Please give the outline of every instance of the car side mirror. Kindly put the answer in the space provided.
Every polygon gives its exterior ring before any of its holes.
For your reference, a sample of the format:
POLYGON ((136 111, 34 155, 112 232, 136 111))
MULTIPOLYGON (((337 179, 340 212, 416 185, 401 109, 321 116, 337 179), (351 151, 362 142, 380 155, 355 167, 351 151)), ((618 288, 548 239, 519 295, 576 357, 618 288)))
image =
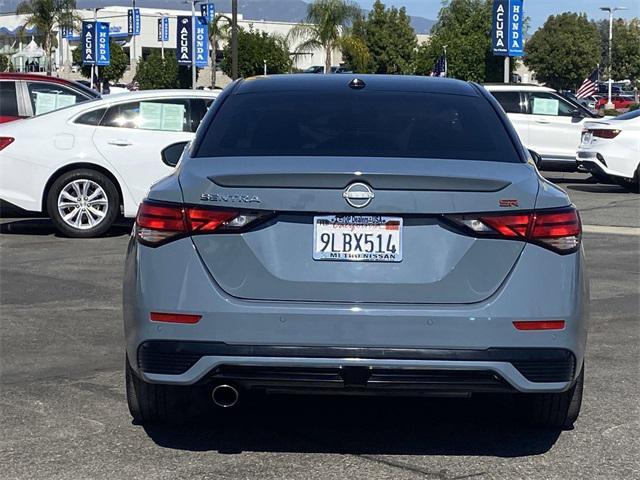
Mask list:
POLYGON ((189 142, 184 141, 172 144, 164 148, 161 152, 161 156, 163 163, 171 167, 175 167, 180 159, 181 156, 185 148, 189 142))
POLYGON ((536 152, 532 150, 528 150, 530 155, 534 162, 537 168, 540 169, 540 168, 542 164, 542 157, 536 152))

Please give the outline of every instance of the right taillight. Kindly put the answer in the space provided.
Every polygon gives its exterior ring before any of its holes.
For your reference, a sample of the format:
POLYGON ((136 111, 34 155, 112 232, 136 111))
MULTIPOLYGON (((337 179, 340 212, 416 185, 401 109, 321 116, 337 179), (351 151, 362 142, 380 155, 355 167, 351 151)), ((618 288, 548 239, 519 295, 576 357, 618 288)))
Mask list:
POLYGON ((268 213, 254 212, 243 212, 213 209, 202 207, 186 206, 178 204, 144 201, 140 206, 136 218, 135 235, 139 242, 149 246, 158 246, 165 243, 185 236, 197 234, 204 234, 216 232, 231 232, 241 230, 258 219, 268 215, 268 213))
POLYGON ((616 129, 589 129, 588 131, 591 133, 593 137, 595 137, 607 139, 612 139, 616 137, 620 132, 620 130, 616 129))
POLYGON ((554 210, 543 210, 535 212, 526 212, 514 214, 490 213, 446 216, 447 219, 475 236, 493 238, 512 239, 526 241, 540 245, 562 254, 575 252, 579 248, 581 239, 581 224, 578 211, 573 207, 554 210))
POLYGON ((7 147, 8 146, 15 141, 15 137, 0 136, 0 151, 7 147))
POLYGON ((532 227, 528 237, 530 241, 541 244, 561 253, 568 253, 576 251, 580 245, 582 231, 580 218, 578 212, 574 207, 563 211, 542 211, 533 214, 534 219, 532 227))

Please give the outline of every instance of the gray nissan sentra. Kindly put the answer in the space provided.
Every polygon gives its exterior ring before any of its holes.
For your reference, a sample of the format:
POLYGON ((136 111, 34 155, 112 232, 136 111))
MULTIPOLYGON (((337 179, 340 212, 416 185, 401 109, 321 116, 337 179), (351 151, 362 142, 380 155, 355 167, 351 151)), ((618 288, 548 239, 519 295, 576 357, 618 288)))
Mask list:
POLYGON ((165 162, 178 163, 175 173, 154 185, 139 210, 127 256, 124 290, 127 395, 131 413, 138 422, 170 421, 196 400, 230 408, 251 391, 380 395, 463 396, 490 391, 515 395, 519 411, 536 424, 568 428, 578 417, 582 396, 589 295, 582 250, 580 217, 566 194, 538 174, 533 153, 524 149, 501 107, 481 86, 451 79, 351 74, 272 76, 235 81, 217 98, 186 151, 178 144, 162 152, 165 162))

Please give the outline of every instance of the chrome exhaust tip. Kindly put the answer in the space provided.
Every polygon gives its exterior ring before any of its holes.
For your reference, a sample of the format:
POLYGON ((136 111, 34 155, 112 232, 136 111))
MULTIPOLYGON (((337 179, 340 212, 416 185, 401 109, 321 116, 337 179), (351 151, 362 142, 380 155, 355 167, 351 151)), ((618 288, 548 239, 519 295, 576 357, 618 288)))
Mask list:
POLYGON ((234 387, 226 384, 216 385, 211 394, 214 404, 223 408, 228 408, 232 407, 237 404, 239 398, 239 394, 238 390, 234 387))

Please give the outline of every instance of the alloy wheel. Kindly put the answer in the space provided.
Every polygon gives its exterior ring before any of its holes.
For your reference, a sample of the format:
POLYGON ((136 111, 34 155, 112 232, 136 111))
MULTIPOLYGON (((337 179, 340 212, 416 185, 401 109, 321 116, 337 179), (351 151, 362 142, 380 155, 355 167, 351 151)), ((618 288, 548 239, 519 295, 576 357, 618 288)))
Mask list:
POLYGON ((63 221, 71 227, 76 229, 85 230, 93 228, 102 222, 107 214, 109 206, 109 202, 106 194, 102 187, 94 181, 87 179, 78 179, 70 182, 63 187, 58 196, 57 205, 58 211, 63 221))

